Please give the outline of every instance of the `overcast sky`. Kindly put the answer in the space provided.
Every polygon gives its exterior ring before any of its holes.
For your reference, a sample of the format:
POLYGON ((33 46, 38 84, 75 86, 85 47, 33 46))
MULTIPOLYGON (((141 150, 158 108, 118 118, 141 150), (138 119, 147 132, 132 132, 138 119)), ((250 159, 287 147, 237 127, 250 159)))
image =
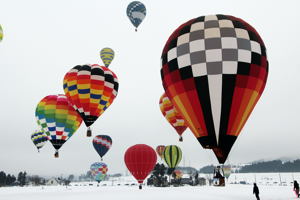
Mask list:
POLYGON ((105 155, 104 160, 108 165, 109 173, 125 172, 125 165, 123 159, 125 151, 129 146, 142 142, 151 146, 175 144, 180 146, 185 157, 180 165, 190 165, 197 168, 218 163, 212 151, 204 150, 189 129, 184 134, 184 143, 179 143, 177 134, 162 115, 159 108, 158 101, 163 92, 160 74, 160 56, 166 40, 177 27, 188 20, 199 16, 211 14, 229 14, 243 19, 254 26, 264 40, 268 52, 269 68, 269 77, 263 94, 237 140, 229 156, 228 163, 242 163, 260 159, 270 159, 282 157, 299 157, 300 131, 300 80, 299 76, 300 68, 300 40, 299 11, 300 1, 266 1, 257 0, 246 1, 212 0, 208 1, 190 0, 165 0, 161 1, 143 0, 147 10, 147 16, 136 33, 126 14, 128 0, 43 0, 2 0, 0 8, 0 20, 4 33, 4 38, 0 45, 0 66, 1 70, 0 85, 1 89, 0 108, 1 112, 0 121, 0 169, 10 173, 16 173, 22 169, 31 174, 52 175, 85 173, 93 162, 99 161, 99 157, 92 145, 92 138, 86 138, 86 128, 84 123, 60 150, 60 158, 54 159, 54 149, 49 142, 38 154, 29 136, 36 129, 35 110, 37 103, 46 95, 63 93, 63 78, 66 72, 77 64, 100 63, 99 51, 104 47, 111 47, 115 52, 115 57, 109 68, 118 76, 120 85, 118 95, 113 103, 92 127, 94 136, 98 134, 109 134, 113 140, 113 145, 110 151, 105 155))

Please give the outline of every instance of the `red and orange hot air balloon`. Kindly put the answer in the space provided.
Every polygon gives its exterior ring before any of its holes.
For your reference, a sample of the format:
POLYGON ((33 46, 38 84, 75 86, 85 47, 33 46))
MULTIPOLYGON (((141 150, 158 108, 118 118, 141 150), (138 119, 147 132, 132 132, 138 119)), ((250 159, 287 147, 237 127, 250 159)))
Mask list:
POLYGON ((156 153, 153 148, 147 145, 143 144, 137 144, 133 146, 132 146, 126 150, 124 157, 124 160, 126 165, 128 169, 138 182, 140 184, 138 189, 142 189, 142 184, 144 180, 149 174, 153 169, 155 165, 157 160, 157 156, 156 153))
POLYGON ((161 160, 163 159, 163 154, 165 147, 164 145, 159 145, 156 147, 156 151, 159 156, 160 156, 161 160))
POLYGON ((159 101, 160 109, 162 113, 167 120, 176 131, 180 137, 179 140, 180 141, 184 140, 182 138, 182 136, 183 132, 185 131, 187 127, 183 118, 176 109, 170 100, 164 92, 159 101))
POLYGON ((266 48, 263 41, 255 29, 242 19, 227 15, 209 15, 192 19, 178 27, 171 35, 164 47, 161 59, 162 63, 161 75, 164 89, 167 95, 175 106, 178 111, 186 121, 188 126, 203 147, 213 149, 220 164, 225 162, 234 143, 237 138, 264 90, 268 74, 268 62, 266 52, 266 48))
POLYGON ((90 127, 103 113, 113 102, 117 95, 119 86, 117 76, 109 69, 103 66, 100 66, 96 64, 91 65, 78 65, 73 68, 65 75, 63 83, 64 91, 68 99, 75 109, 80 115, 88 128, 87 136, 91 136, 91 132, 90 127))

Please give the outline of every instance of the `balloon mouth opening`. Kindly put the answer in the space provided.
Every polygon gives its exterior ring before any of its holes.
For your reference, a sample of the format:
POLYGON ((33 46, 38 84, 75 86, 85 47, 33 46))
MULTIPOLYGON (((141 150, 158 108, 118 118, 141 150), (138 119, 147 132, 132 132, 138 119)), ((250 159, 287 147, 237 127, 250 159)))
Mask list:
POLYGON ((92 136, 92 132, 90 127, 88 127, 87 132, 87 137, 91 137, 92 136))

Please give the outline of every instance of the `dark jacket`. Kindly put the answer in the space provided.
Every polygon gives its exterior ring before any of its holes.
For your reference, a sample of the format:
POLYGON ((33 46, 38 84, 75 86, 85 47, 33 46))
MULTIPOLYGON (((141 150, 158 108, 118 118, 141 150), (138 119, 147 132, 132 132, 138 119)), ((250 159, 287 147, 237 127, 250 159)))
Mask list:
POLYGON ((259 194, 259 190, 256 184, 254 184, 253 191, 254 194, 259 194))
POLYGON ((299 183, 298 185, 297 181, 294 181, 294 190, 299 190, 299 183))

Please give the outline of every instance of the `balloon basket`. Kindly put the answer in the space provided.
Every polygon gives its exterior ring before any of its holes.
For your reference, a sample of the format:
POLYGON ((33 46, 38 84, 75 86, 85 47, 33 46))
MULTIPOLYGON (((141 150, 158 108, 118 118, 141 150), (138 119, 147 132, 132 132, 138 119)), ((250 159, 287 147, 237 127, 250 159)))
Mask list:
POLYGON ((180 135, 179 142, 182 142, 183 140, 183 139, 180 135))
POLYGON ((55 158, 58 158, 59 156, 59 152, 57 150, 54 155, 55 158))
POLYGON ((142 189, 142 185, 140 183, 139 187, 140 191, 142 189))
POLYGON ((136 27, 135 32, 137 32, 137 28, 136 27))
POLYGON ((91 137, 92 136, 92 132, 89 126, 87 132, 87 137, 91 137))

